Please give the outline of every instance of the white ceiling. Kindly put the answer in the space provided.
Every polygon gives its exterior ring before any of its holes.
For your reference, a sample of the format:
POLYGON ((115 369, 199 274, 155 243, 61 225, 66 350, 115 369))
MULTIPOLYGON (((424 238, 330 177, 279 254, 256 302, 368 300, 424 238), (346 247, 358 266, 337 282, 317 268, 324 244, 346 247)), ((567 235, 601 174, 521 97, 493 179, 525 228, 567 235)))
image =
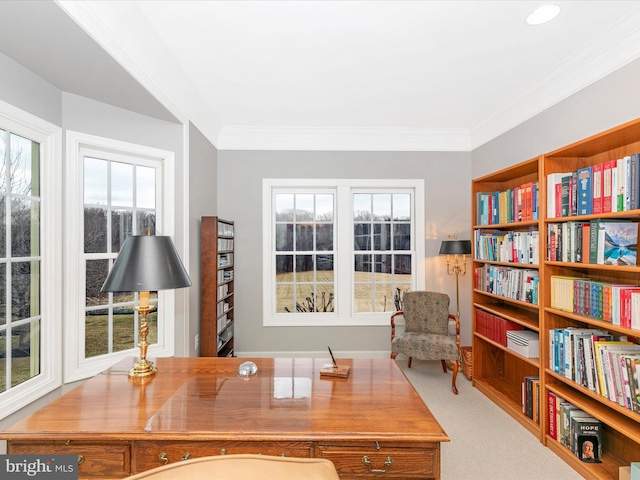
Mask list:
POLYGON ((486 142, 640 56, 640 1, 554 1, 562 7, 561 15, 547 24, 533 27, 524 23, 527 14, 545 1, 221 1, 149 0, 133 1, 61 1, 56 2, 126 70, 179 119, 189 119, 220 149, 452 150, 470 150, 486 142))

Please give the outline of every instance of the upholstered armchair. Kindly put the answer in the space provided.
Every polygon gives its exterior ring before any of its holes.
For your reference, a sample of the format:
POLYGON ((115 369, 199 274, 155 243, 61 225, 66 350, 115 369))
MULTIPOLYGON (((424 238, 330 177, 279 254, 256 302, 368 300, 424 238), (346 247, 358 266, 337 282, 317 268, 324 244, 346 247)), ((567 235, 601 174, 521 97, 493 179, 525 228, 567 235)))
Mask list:
POLYGON ((410 368, 413 357, 423 360, 441 360, 444 372, 447 373, 447 361, 451 362, 453 368, 452 385, 453 392, 457 395, 456 378, 459 367, 460 349, 460 325, 457 317, 449 313, 450 298, 447 294, 423 291, 412 291, 404 294, 403 301, 403 310, 391 314, 391 358, 395 359, 398 354, 402 353, 408 355, 408 367, 410 368), (404 315, 405 323, 404 333, 396 335, 396 316, 404 315), (449 329, 450 320, 455 322, 455 335, 451 335, 449 329))

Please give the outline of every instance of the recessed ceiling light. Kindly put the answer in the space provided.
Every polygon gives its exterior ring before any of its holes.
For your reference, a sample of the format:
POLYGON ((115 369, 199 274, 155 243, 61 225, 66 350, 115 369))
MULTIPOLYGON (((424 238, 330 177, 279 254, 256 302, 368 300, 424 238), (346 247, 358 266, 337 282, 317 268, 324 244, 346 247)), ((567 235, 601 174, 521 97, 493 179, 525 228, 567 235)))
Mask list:
POLYGON ((558 15, 560 11, 560 6, 551 4, 537 8, 528 15, 526 22, 530 25, 538 25, 543 24, 552 20, 558 15))

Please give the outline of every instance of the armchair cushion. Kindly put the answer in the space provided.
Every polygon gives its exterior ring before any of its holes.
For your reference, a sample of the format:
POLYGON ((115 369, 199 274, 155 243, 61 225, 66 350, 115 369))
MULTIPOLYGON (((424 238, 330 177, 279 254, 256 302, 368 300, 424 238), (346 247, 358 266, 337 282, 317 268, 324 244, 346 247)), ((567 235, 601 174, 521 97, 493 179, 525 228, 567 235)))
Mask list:
POLYGON ((408 356, 424 360, 456 360, 458 357, 458 350, 455 339, 447 335, 440 335, 410 332, 406 332, 399 335, 392 340, 392 352, 404 353, 408 356))

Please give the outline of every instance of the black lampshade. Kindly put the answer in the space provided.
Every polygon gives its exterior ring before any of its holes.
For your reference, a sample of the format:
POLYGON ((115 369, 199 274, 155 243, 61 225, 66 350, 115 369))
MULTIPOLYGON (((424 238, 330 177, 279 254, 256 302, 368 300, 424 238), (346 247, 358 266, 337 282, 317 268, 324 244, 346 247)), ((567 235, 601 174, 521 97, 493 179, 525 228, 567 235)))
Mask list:
POLYGON ((128 236, 101 290, 109 292, 139 292, 181 288, 191 286, 191 281, 179 257, 171 238, 167 236, 141 235, 143 236, 128 236))
POLYGON ((471 244, 470 240, 453 240, 451 241, 443 241, 440 248, 439 254, 455 255, 466 254, 471 254, 471 244))

